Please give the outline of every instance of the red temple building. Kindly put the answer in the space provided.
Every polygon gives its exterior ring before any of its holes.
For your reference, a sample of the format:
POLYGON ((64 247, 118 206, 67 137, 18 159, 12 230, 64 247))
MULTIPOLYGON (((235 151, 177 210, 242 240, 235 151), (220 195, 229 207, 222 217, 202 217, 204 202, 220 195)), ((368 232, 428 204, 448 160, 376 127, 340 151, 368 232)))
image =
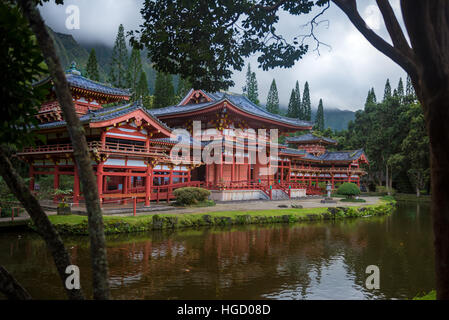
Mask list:
MULTIPOLYGON (((317 183, 326 182, 333 184, 350 181, 360 185, 360 177, 366 173, 360 165, 369 163, 363 151, 327 151, 327 147, 337 144, 334 140, 316 136, 310 133, 299 136, 287 136, 293 132, 312 130, 312 123, 269 113, 244 96, 225 92, 210 93, 200 90, 191 90, 179 104, 159 109, 147 110, 140 101, 129 102, 131 94, 127 90, 119 89, 85 78, 73 66, 66 74, 72 94, 76 110, 84 127, 92 160, 92 165, 97 177, 97 185, 101 201, 119 201, 124 202, 133 197, 149 206, 151 201, 174 200, 173 190, 187 186, 200 186, 210 189, 214 200, 277 199, 297 197, 322 193, 317 183), (270 140, 270 129, 277 129, 280 135, 286 136, 286 142, 294 148, 270 140), (180 128, 194 136, 185 140, 176 133, 180 128), (266 161, 261 161, 257 153, 262 144, 266 146, 264 150, 266 161), (205 151, 217 159, 212 163, 205 163, 204 158, 205 151), (200 124, 201 136, 197 138, 193 131, 196 122, 200 124), (185 147, 187 155, 172 150, 173 146, 185 147), (257 129, 266 129, 268 136, 257 136, 257 129), (210 147, 219 143, 218 149, 210 147), (113 106, 106 106, 110 103, 119 103, 113 106)), ((36 175, 54 175, 54 189, 58 188, 60 175, 74 175, 73 203, 78 204, 83 197, 80 187, 78 170, 73 158, 73 150, 59 106, 53 91, 51 79, 47 77, 36 85, 48 85, 50 94, 36 116, 40 123, 35 131, 46 138, 45 142, 37 141, 35 146, 25 148, 17 155, 30 164, 30 188, 35 189, 34 183, 36 175)))

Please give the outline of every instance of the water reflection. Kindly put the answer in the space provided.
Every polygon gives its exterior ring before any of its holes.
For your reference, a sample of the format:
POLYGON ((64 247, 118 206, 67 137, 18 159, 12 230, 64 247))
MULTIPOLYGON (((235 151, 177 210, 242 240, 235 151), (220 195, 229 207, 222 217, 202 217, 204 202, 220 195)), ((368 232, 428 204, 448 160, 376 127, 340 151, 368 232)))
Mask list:
MULTIPOLYGON (((389 217, 380 217, 310 224, 253 226, 157 232, 137 235, 124 235, 108 237, 108 254, 112 295, 117 299, 369 299, 410 298, 421 292, 430 291, 434 286, 433 253, 430 213, 427 205, 401 205, 396 213, 389 217), (367 290, 364 285, 367 275, 364 271, 368 265, 378 265, 381 273, 379 290, 367 290)), ((65 298, 52 260, 42 240, 32 234, 9 233, 0 235, 0 263, 6 266, 24 285, 34 297, 45 298, 65 298)), ((89 296, 90 272, 88 239, 83 237, 65 239, 74 261, 81 268, 82 286, 89 296)))

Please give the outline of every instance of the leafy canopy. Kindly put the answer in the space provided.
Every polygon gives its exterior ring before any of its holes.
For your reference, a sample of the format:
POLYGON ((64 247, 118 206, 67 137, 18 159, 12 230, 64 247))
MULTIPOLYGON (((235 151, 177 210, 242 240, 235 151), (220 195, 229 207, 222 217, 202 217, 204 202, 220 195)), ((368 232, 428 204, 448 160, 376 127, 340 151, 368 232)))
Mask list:
POLYGON ((170 74, 178 74, 191 81, 193 87, 213 91, 227 88, 235 84, 231 79, 233 69, 241 71, 244 64, 244 58, 256 53, 260 54, 258 58, 259 66, 264 70, 277 67, 290 67, 307 52, 308 46, 294 39, 289 41, 277 33, 276 24, 279 20, 278 11, 285 11, 292 15, 298 15, 310 12, 315 4, 321 6, 328 4, 327 0, 310 1, 304 0, 288 0, 284 1, 274 0, 219 0, 215 1, 201 0, 181 0, 177 1, 165 0, 146 0, 141 13, 144 21, 139 31, 130 32, 131 40, 148 49, 148 56, 158 70, 170 74))

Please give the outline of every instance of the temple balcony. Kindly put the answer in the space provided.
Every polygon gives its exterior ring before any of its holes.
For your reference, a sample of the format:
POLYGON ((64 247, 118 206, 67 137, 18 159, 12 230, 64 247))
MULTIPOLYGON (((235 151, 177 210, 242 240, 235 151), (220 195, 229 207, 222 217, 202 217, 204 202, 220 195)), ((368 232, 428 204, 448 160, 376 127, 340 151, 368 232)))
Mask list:
MULTIPOLYGON (((103 144, 99 141, 88 142, 88 151, 109 154, 137 155, 148 156, 156 156, 163 157, 167 156, 166 149, 160 147, 150 146, 149 147, 137 145, 121 143, 115 143, 107 142, 103 144)), ((64 144, 55 144, 27 147, 18 153, 19 156, 24 156, 48 154, 52 154, 73 153, 73 148, 71 142, 64 144)))

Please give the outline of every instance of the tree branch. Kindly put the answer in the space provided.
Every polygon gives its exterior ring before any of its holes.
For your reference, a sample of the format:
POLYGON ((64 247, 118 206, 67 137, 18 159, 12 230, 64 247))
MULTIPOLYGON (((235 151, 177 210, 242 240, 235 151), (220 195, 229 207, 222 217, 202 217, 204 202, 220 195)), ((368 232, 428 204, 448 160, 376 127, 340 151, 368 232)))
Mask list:
POLYGON ((66 78, 55 49, 54 44, 47 30, 44 22, 39 12, 36 7, 34 0, 17 0, 24 14, 28 20, 38 42, 53 80, 56 94, 63 113, 64 119, 67 124, 67 129, 72 142, 74 156, 76 164, 78 167, 83 188, 88 216, 88 223, 90 242, 92 270, 93 290, 94 299, 109 299, 108 267, 107 263, 103 219, 99 199, 95 176, 92 169, 91 160, 83 126, 82 126, 74 107, 72 98, 66 78))
POLYGON ((405 55, 398 49, 391 45, 378 35, 371 29, 367 25, 360 15, 357 10, 357 5, 355 0, 332 0, 348 17, 352 23, 359 31, 373 46, 391 59, 403 68, 406 72, 412 76, 417 74, 417 66, 410 56, 405 55))
POLYGON ((31 300, 32 298, 31 296, 17 281, 4 267, 0 265, 0 291, 10 300, 31 300))
MULTIPOLYGON (((70 257, 59 235, 51 223, 37 200, 22 179, 15 170, 2 146, 0 146, 0 173, 11 191, 14 195, 22 204, 30 216, 39 233, 45 241, 47 246, 51 253, 63 285, 65 288, 65 280, 67 276, 65 273, 67 266, 72 264, 70 257)), ((81 290, 66 290, 69 299, 79 300, 84 298, 81 290)))
POLYGON ((392 40, 394 47, 399 50, 402 54, 411 58, 413 54, 412 50, 409 45, 400 26, 398 21, 388 0, 376 0, 381 13, 388 32, 392 40))

